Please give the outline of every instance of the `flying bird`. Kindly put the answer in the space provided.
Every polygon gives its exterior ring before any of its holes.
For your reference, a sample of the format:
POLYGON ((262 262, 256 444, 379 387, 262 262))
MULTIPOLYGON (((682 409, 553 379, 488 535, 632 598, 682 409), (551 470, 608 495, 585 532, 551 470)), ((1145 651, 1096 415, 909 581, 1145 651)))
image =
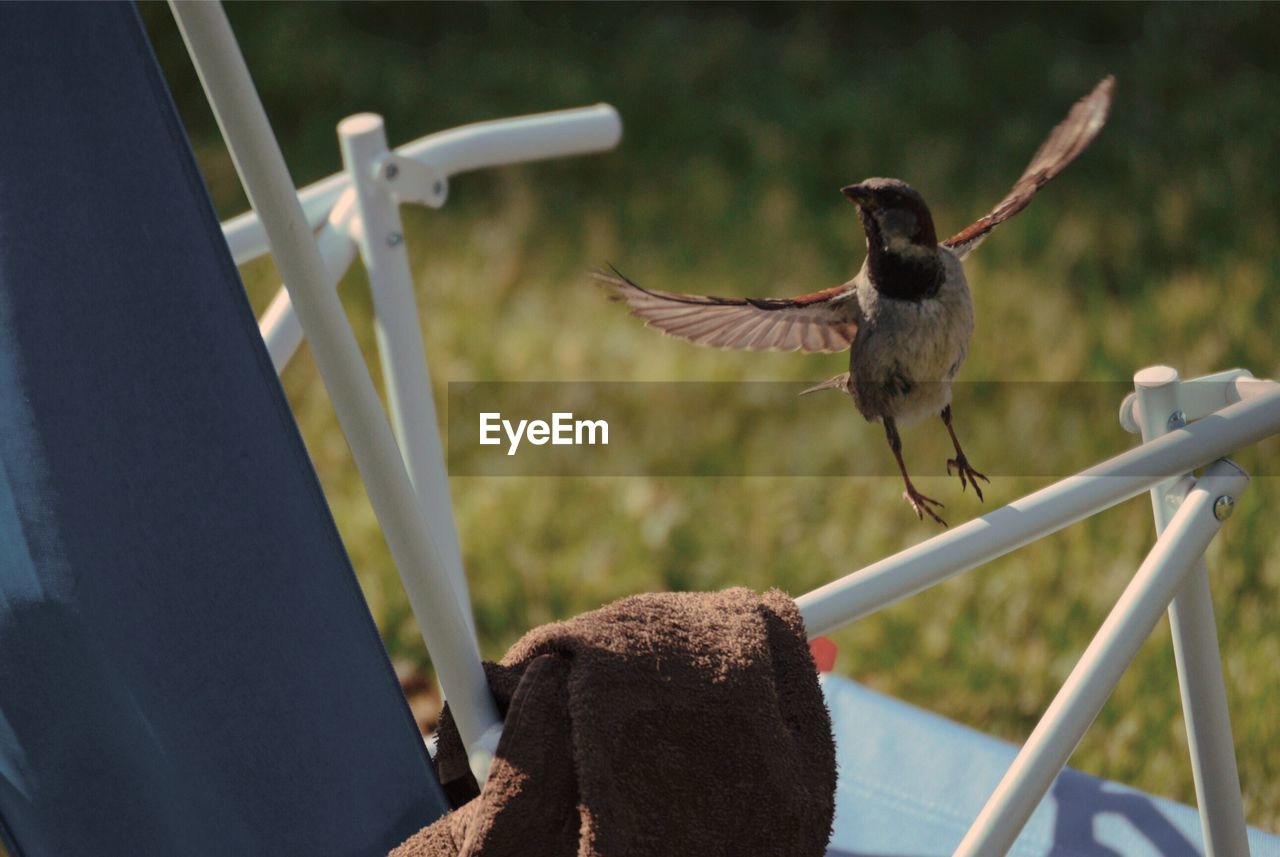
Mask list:
POLYGON ((979 481, 990 481, 968 462, 952 422, 951 385, 966 356, 975 318, 962 262, 994 228, 1023 210, 1038 191, 1088 148, 1105 123, 1112 100, 1115 78, 1107 76, 1051 131, 1009 193, 987 215, 940 243, 929 209, 920 193, 898 178, 870 178, 840 189, 856 205, 868 252, 859 272, 845 284, 793 298, 729 298, 682 294, 643 288, 617 271, 596 273, 596 279, 651 327, 701 345, 728 349, 827 352, 850 350, 850 370, 803 392, 837 389, 850 395, 855 406, 869 422, 881 422, 905 485, 905 497, 921 520, 926 515, 946 527, 936 510, 944 504, 922 494, 913 484, 903 459, 899 427, 929 414, 939 414, 956 449, 946 468, 983 499, 979 481))

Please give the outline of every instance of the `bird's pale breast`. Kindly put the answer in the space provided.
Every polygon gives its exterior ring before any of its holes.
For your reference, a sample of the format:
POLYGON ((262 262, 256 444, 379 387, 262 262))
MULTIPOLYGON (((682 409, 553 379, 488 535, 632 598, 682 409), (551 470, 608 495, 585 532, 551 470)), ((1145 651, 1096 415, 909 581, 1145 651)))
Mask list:
POLYGON ((852 393, 856 405, 867 420, 876 421, 890 416, 902 425, 924 416, 936 415, 950 402, 952 382, 965 357, 974 322, 971 298, 960 261, 949 250, 940 247, 945 273, 943 284, 935 296, 918 301, 901 300, 883 296, 865 279, 857 291, 864 319, 852 346, 850 364, 852 393))

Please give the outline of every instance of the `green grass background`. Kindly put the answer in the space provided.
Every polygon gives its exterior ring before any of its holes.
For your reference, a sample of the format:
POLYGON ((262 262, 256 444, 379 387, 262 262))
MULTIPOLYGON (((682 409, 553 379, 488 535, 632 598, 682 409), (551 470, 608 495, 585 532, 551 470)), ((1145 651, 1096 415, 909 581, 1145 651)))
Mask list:
MULTIPOLYGON (((979 322, 963 379, 1125 381, 1141 366, 1170 362, 1187 377, 1240 365, 1260 376, 1280 376, 1280 181, 1280 7, 1253 5, 546 5, 231 4, 228 11, 299 184, 338 170, 335 122, 362 109, 384 113, 393 143, 469 121, 609 101, 622 113, 626 136, 615 153, 459 176, 443 211, 404 211, 438 403, 448 381, 591 380, 818 380, 842 370, 845 357, 710 352, 654 335, 584 285, 584 270, 610 260, 646 284, 689 291, 760 296, 794 294, 844 281, 862 260, 862 238, 839 186, 872 175, 903 176, 927 196, 943 235, 962 227, 1002 196, 1048 128, 1106 72, 1119 79, 1113 118, 1091 151, 976 253, 968 266, 979 322)), ((485 654, 496 658, 526 629, 639 591, 777 585, 796 595, 936 533, 906 510, 897 478, 652 478, 453 478, 451 486, 485 654)), ((840 673, 1014 742, 1025 739, 1152 542, 1149 501, 1141 497, 837 632, 840 673)), ((1209 556, 1247 815, 1252 824, 1280 831, 1280 484, 1258 477, 1209 556)), ((1184 801, 1195 801, 1167 626, 1162 621, 1072 759, 1076 767, 1184 801)), ((393 656, 427 662, 418 632, 310 355, 304 349, 282 378, 372 609, 393 656)), ((143 12, 222 217, 244 210, 244 198, 165 7, 151 4, 143 12)), ((921 477, 920 488, 944 500, 953 525, 1045 484, 1044 477, 998 477, 983 508, 951 479, 921 477)), ((991 420, 958 414, 970 457, 981 468, 1034 427, 1037 414, 991 420)), ((888 456, 881 431, 849 410, 845 435, 811 440, 846 445, 849 456, 888 456)), ((1085 453, 1113 448, 1119 425, 1058 414, 1065 435, 1085 453)), ((367 283, 357 266, 341 289, 359 338, 373 356, 367 283)), ((242 271, 254 308, 263 309, 279 281, 268 261, 242 271)), ((1277 473, 1275 443, 1247 458, 1254 470, 1277 473)))

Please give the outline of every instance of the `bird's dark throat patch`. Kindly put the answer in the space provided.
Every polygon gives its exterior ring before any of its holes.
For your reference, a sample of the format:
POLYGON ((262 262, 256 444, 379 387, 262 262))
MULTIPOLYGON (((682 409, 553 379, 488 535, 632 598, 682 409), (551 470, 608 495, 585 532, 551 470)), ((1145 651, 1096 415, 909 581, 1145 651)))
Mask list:
POLYGON ((901 300, 919 301, 936 295, 942 284, 944 273, 942 262, 935 243, 912 242, 910 252, 898 252, 889 248, 874 217, 860 212, 868 243, 868 267, 872 285, 883 295, 901 300))

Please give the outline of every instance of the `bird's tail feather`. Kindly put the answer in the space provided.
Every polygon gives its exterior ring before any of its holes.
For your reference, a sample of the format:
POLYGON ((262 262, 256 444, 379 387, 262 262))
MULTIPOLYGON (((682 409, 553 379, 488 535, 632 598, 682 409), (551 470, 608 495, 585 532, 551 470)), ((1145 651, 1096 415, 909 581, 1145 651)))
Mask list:
POLYGON ((836 389, 844 391, 848 391, 849 373, 847 372, 831 378, 821 383, 801 391, 800 395, 805 395, 816 392, 829 389, 836 389))

